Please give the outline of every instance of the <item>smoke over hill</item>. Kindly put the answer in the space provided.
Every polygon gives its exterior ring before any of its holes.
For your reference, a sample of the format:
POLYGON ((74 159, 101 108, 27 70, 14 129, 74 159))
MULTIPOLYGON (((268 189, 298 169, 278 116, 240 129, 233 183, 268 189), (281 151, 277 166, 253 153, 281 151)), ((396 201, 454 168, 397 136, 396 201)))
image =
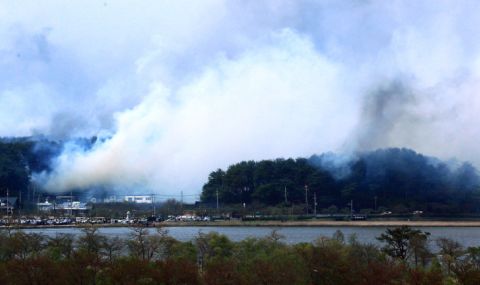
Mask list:
POLYGON ((45 171, 36 171, 32 178, 50 192, 101 187, 122 190, 141 189, 173 195, 181 190, 198 194, 210 169, 225 168, 236 161, 270 159, 276 157, 304 157, 313 153, 340 152, 350 161, 358 152, 391 147, 404 147, 444 159, 454 157, 480 165, 477 143, 480 138, 478 115, 480 111, 479 81, 480 69, 480 19, 476 16, 480 3, 461 1, 450 2, 424 1, 416 3, 375 1, 290 1, 213 1, 190 3, 180 1, 135 3, 134 9, 128 2, 117 1, 110 3, 30 3, 20 9, 13 3, 0 3, 0 136, 35 136, 41 134, 53 140, 67 142, 52 159, 45 171), (88 148, 74 141, 74 137, 98 137, 88 148))
MULTIPOLYGON (((309 186, 309 200, 316 194, 320 208, 334 207, 343 208, 350 200, 354 200, 357 209, 374 209, 373 201, 378 202, 378 207, 395 208, 397 212, 422 209, 429 212, 444 213, 478 212, 480 199, 480 178, 478 170, 469 163, 454 160, 444 161, 434 157, 425 156, 408 149, 389 148, 372 151, 358 152, 353 155, 345 155, 326 153, 305 158, 252 161, 245 161, 231 165, 225 170, 218 169, 204 178, 205 183, 201 195, 202 201, 209 203, 216 202, 218 190, 220 200, 224 203, 238 204, 255 202, 266 205, 291 204, 302 204, 305 200, 304 186, 309 186)), ((77 151, 91 151, 99 141, 97 138, 87 139, 76 139, 68 142, 52 141, 42 138, 16 138, 0 140, 0 185, 9 189, 12 195, 21 196, 28 201, 34 198, 35 192, 51 191, 39 179, 57 170, 51 167, 53 161, 58 161, 67 148, 77 151)), ((70 188, 78 193, 82 192, 99 197, 114 191, 127 193, 145 191, 142 186, 127 188, 113 188, 106 184, 99 183, 83 188, 70 188)))
POLYGON ((209 203, 216 203, 217 195, 222 203, 242 204, 243 203, 275 206, 304 205, 306 198, 312 207, 314 196, 318 203, 318 209, 334 208, 339 209, 345 208, 353 200, 356 210, 374 211, 380 209, 392 209, 397 213, 421 210, 431 213, 456 213, 479 212, 478 202, 480 202, 480 177, 478 171, 468 163, 447 163, 434 158, 425 156, 408 149, 389 148, 368 152, 358 153, 355 158, 347 160, 343 157, 331 153, 313 156, 308 159, 283 159, 255 161, 245 161, 229 166, 225 171, 220 169, 211 173, 202 191, 202 201, 209 203))

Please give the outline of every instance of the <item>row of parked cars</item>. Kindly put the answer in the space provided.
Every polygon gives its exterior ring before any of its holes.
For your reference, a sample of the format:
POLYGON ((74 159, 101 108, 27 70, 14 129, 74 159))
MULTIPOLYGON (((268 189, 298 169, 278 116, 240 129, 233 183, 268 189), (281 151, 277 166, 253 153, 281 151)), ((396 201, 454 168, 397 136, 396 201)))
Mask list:
POLYGON ((74 219, 65 217, 55 218, 54 217, 48 218, 32 217, 34 218, 6 218, 0 219, 0 225, 55 225, 66 225, 74 223, 74 219))
POLYGON ((194 215, 181 215, 177 216, 169 215, 166 220, 167 221, 171 222, 176 221, 176 222, 189 221, 187 222, 194 221, 211 221, 211 218, 208 216, 203 217, 194 215))
POLYGON ((107 219, 100 217, 29 217, 13 218, 5 217, 0 220, 0 225, 21 225, 25 226, 32 225, 60 225, 83 224, 102 224, 107 222, 107 219))
POLYGON ((0 219, 0 226, 9 225, 21 225, 25 226, 32 225, 62 225, 85 224, 151 224, 157 222, 167 221, 172 222, 183 222, 200 221, 204 222, 213 220, 208 216, 181 215, 177 216, 170 215, 166 218, 158 217, 150 217, 117 219, 101 217, 22 217, 20 218, 4 217, 0 219))

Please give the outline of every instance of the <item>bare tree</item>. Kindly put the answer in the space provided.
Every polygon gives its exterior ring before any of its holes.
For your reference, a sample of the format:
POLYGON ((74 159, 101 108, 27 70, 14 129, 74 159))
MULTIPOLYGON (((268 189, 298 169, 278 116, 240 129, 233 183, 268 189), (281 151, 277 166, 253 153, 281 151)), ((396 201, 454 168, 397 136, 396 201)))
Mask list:
POLYGON ((125 242, 124 240, 119 238, 120 237, 114 237, 112 238, 106 238, 103 243, 103 252, 107 260, 111 263, 119 256, 120 256, 125 246, 125 242))
POLYGON ((87 226, 82 228, 82 234, 78 239, 77 243, 79 250, 92 254, 99 256, 100 253, 105 242, 105 236, 98 234, 98 227, 91 225, 93 226, 87 226))
POLYGON ((440 249, 439 254, 442 262, 447 270, 447 274, 451 275, 452 268, 454 265, 465 252, 463 247, 458 242, 451 239, 445 238, 438 238, 437 241, 437 245, 440 249))

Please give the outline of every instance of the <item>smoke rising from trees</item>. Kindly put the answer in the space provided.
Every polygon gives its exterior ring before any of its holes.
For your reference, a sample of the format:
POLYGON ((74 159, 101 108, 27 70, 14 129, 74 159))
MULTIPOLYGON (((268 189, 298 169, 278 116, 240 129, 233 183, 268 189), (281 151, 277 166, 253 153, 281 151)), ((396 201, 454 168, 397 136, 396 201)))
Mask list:
POLYGON ((155 2, 56 3, 52 2, 17 7, 11 3, 0 4, 0 136, 24 136, 42 134, 58 139, 97 136, 101 138, 91 148, 67 147, 52 163, 52 172, 36 173, 35 179, 52 191, 108 185, 114 188, 138 188, 167 193, 181 191, 198 192, 212 169, 223 168, 237 161, 306 156, 331 151, 349 154, 381 147, 407 147, 429 155, 471 161, 478 166, 476 142, 480 137, 477 125, 480 102, 478 94, 480 41, 477 36, 480 19, 475 14, 479 4, 470 2, 425 2, 417 3, 372 1, 326 2, 317 3, 290 1, 216 1, 159 3, 155 2))

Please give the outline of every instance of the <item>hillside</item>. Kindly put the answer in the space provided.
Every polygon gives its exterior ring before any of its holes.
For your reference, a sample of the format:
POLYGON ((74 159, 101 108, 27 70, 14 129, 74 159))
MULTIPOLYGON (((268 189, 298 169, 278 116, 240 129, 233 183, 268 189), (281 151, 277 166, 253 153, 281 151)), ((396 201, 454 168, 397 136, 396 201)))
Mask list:
POLYGON ((210 173, 208 180, 203 187, 201 199, 207 203, 215 203, 217 191, 219 200, 226 204, 256 203, 266 206, 285 206, 293 204, 305 204, 306 192, 310 209, 316 196, 319 209, 334 211, 349 207, 349 203, 353 200, 355 210, 364 212, 379 211, 387 209, 400 213, 415 210, 421 210, 433 213, 445 214, 452 213, 472 213, 480 211, 480 182, 478 171, 470 163, 447 162, 420 154, 410 149, 389 148, 368 152, 360 153, 352 157, 347 157, 330 153, 312 156, 308 158, 266 160, 258 161, 245 161, 229 166, 227 170, 219 169, 210 173))

